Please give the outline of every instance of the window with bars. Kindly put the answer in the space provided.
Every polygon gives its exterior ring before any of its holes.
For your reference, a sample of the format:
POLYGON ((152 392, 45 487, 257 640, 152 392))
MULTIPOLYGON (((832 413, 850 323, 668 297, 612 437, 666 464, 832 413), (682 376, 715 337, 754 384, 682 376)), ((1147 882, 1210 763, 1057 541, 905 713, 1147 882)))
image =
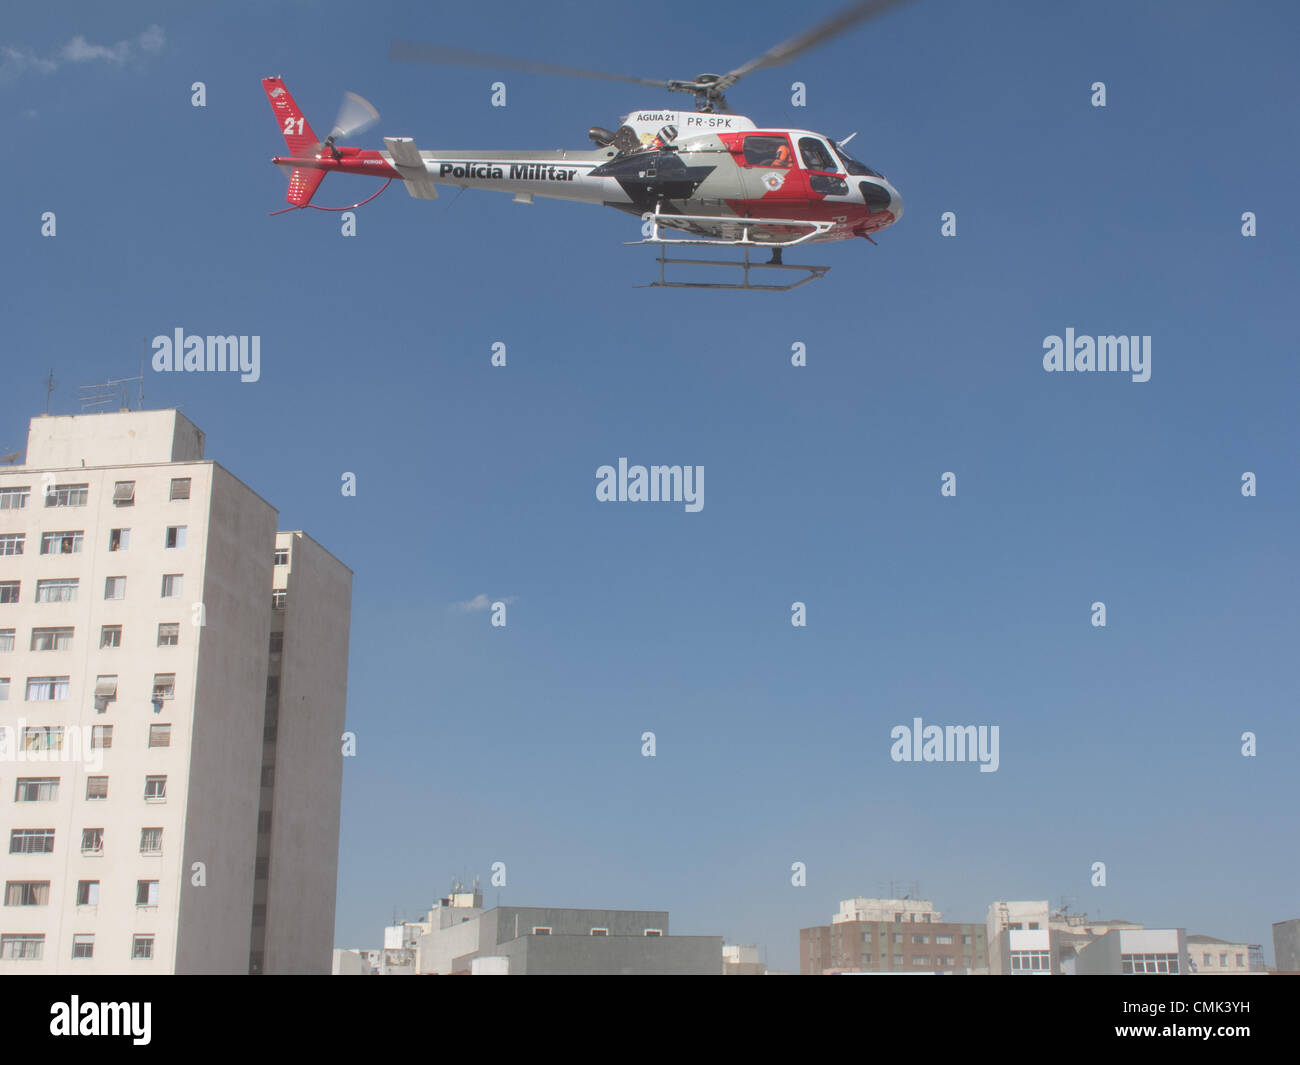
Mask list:
POLYGON ((25 534, 0 534, 0 556, 20 556, 24 553, 25 539, 25 534))
POLYGON ((39 829, 11 829, 11 836, 9 853, 14 854, 50 853, 54 851, 55 828, 43 828, 39 829))
POLYGON ((141 829, 140 851, 141 855, 157 855, 162 854, 163 827, 147 827, 141 829))
POLYGON ((74 934, 73 939, 72 955, 73 959, 88 959, 93 957, 94 947, 94 934, 74 934))
POLYGON ((154 956, 154 947, 155 937, 151 934, 137 934, 132 936, 132 960, 151 960, 154 956))
POLYGON ((45 934, 2 934, 0 938, 0 959, 9 960, 42 960, 45 934))

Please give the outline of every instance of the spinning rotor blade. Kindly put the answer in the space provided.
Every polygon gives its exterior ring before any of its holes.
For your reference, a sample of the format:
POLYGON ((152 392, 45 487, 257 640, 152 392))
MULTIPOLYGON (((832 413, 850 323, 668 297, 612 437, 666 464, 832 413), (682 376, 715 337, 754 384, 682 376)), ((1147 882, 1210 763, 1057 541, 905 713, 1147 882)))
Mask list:
POLYGON ((722 76, 716 82, 717 91, 721 92, 732 86, 742 77, 756 70, 779 66, 865 21, 884 13, 910 0, 860 0, 855 4, 804 32, 772 48, 758 57, 722 76))
POLYGON ((389 60, 490 68, 505 71, 624 82, 668 89, 670 83, 663 80, 648 79, 538 61, 528 60, 455 48, 404 41, 393 41, 390 47, 389 60))
POLYGON ((336 121, 328 136, 336 141, 345 141, 376 124, 380 117, 378 112, 368 101, 354 93, 348 91, 344 95, 336 121))

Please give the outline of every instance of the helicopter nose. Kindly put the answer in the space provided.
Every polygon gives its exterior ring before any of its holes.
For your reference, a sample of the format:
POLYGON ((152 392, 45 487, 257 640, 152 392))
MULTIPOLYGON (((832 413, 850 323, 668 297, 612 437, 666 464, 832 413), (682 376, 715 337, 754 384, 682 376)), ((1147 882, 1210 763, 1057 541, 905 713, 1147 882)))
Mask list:
POLYGON ((888 210, 894 215, 895 220, 901 217, 903 209, 902 199, 898 191, 883 178, 878 178, 873 180, 862 180, 859 185, 864 202, 872 213, 888 210))

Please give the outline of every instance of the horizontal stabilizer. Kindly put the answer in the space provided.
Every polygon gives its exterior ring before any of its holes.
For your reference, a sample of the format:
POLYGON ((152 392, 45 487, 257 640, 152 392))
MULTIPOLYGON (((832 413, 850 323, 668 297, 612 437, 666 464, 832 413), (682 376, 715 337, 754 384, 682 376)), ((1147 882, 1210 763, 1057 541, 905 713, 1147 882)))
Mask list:
POLYGON ((436 185, 432 179, 412 138, 384 138, 395 168, 401 176, 408 192, 412 197, 422 199, 436 199, 438 195, 436 185))

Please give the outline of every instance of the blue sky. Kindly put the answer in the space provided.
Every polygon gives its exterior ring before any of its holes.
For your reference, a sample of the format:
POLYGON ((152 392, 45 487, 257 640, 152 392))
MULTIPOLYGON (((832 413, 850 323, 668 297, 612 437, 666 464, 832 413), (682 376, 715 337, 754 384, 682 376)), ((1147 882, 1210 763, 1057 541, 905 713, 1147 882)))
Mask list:
MULTIPOLYGON (((396 187, 360 213, 355 239, 319 211, 267 218, 284 200, 280 139, 258 78, 280 73, 320 133, 350 89, 384 115, 360 145, 406 134, 423 148, 586 147, 585 131, 638 107, 682 106, 685 99, 638 87, 507 74, 508 107, 490 107, 492 72, 389 63, 388 41, 399 37, 663 78, 730 69, 837 7, 669 2, 650 16, 587 0, 559 5, 229 4, 202 10, 159 3, 12 7, 3 28, 0 103, 11 148, 0 225, 7 352, 0 406, 0 453, 20 447, 53 368, 55 413, 76 413, 76 385, 137 373, 144 338, 173 331, 261 335, 262 380, 150 374, 146 405, 179 407, 207 432, 209 452, 355 569, 348 716, 360 753, 346 763, 336 942, 374 946, 392 913, 415 917, 457 876, 508 863, 502 903, 671 910, 673 930, 764 944, 771 965, 796 968, 798 928, 827 921, 841 899, 915 881, 952 920, 981 920, 994 898, 1071 898, 1076 910, 1263 944, 1271 960, 1271 923, 1298 916, 1296 659, 1296 138, 1300 81, 1292 52, 1300 15, 1290 4, 916 3, 730 93, 733 107, 762 123, 858 134, 852 150, 902 190, 906 217, 879 238, 787 255, 833 266, 825 280, 785 296, 645 290, 653 262, 632 219, 613 211, 470 192, 423 204, 396 187), (705 509, 595 502, 595 469, 618 460, 705 466, 705 509), (927 723, 999 725, 1001 768, 891 762, 889 729, 920 714, 927 723), (1042 338, 1065 331, 1152 335, 1152 378, 1044 373, 1042 338), (505 630, 455 603, 512 597, 505 630), (131 44, 115 59, 66 48, 79 35, 92 45, 131 44), (792 601, 808 603, 808 628, 789 625, 792 601), (58 237, 40 237, 41 212, 57 212, 58 237), (940 237, 941 212, 957 212, 958 236, 940 237), (1107 603, 1107 628, 1089 625, 1092 601, 1107 603), (942 472, 958 474, 957 497, 940 498, 942 472), (355 500, 338 492, 344 470, 359 476, 355 500), (1092 862, 1107 862, 1108 886, 1089 885, 1092 862), (640 757, 644 730, 657 733, 658 757, 640 757), (1258 237, 1240 235, 1242 211, 1257 213, 1258 237), (807 887, 790 886, 793 861, 808 863, 807 887), (488 365, 493 342, 507 344, 507 368, 488 365), (807 83, 808 107, 790 106, 794 80, 807 83), (1107 83, 1107 107, 1089 105, 1092 82, 1107 83), (202 80, 208 107, 190 107, 190 83, 202 80), (789 365, 793 342, 807 344, 808 367, 789 365), (1245 470, 1258 475, 1256 499, 1238 490, 1245 470), (1240 755, 1245 730, 1258 734, 1258 756, 1240 755)), ((341 206, 370 192, 360 180, 329 177, 317 200, 341 206)))

